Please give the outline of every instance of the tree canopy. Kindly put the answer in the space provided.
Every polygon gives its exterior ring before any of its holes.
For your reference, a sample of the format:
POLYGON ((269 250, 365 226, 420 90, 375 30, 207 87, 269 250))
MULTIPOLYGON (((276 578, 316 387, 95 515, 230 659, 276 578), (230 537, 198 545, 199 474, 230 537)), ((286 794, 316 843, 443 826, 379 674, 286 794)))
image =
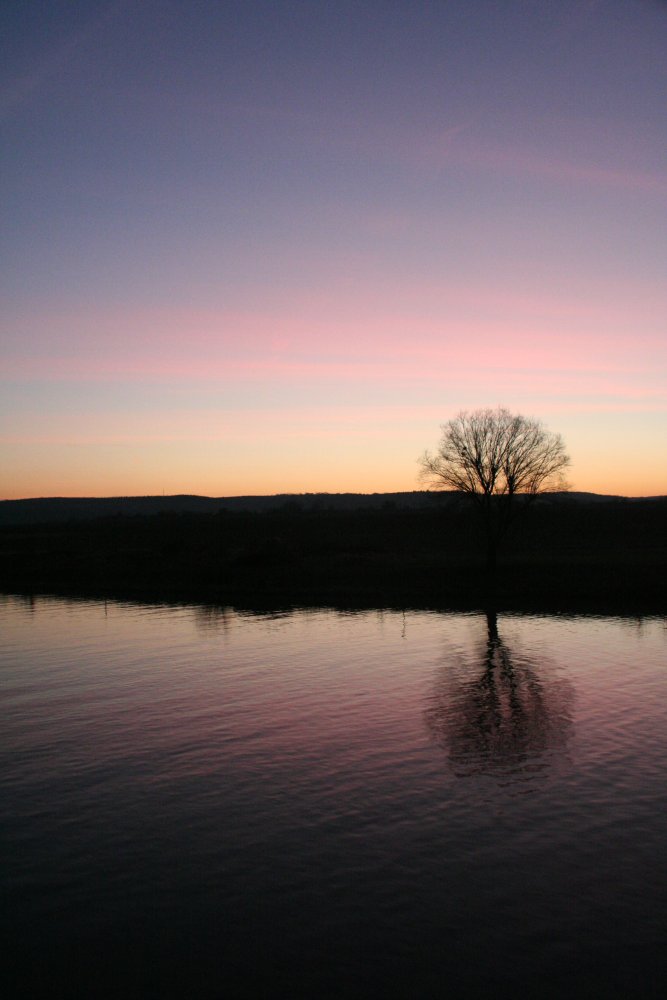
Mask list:
POLYGON ((568 489, 563 473, 569 462, 561 436, 545 429, 539 421, 511 413, 505 408, 463 411, 443 425, 441 442, 435 454, 425 453, 421 460, 421 478, 436 488, 454 490, 480 497, 524 495, 530 496, 568 489))

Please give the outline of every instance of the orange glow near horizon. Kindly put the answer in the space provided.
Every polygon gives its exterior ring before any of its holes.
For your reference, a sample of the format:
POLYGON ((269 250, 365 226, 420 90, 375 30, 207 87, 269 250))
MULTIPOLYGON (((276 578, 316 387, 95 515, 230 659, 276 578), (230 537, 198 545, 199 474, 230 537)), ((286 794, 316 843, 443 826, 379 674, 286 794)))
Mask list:
MULTIPOLYGON (((17 473, 14 488, 7 489, 2 499, 17 499, 41 496, 126 496, 195 494, 205 496, 225 496, 318 493, 378 493, 420 490, 426 488, 418 479, 418 451, 404 443, 406 465, 399 468, 385 444, 364 437, 354 455, 334 442, 328 447, 306 441, 300 449, 291 442, 289 464, 284 452, 259 460, 256 452, 231 454, 220 442, 173 441, 147 442, 142 447, 119 443, 54 447, 50 444, 31 451, 31 462, 25 462, 17 455, 14 462, 17 473), (30 467, 36 453, 38 468, 30 467)), ((651 496, 667 494, 663 470, 647 468, 641 459, 626 462, 623 468, 614 468, 613 456, 589 454, 575 457, 567 477, 574 491, 627 496, 651 496)), ((432 447, 438 440, 426 443, 432 447)))

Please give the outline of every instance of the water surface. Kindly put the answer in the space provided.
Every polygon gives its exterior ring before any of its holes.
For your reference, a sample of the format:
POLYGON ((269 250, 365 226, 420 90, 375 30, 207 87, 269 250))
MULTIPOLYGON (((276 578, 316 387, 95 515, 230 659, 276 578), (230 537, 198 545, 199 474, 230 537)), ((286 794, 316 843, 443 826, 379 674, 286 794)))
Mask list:
POLYGON ((664 620, 313 610, 259 615, 222 609, 8 598, 2 599, 0 673, 3 724, 1 825, 5 880, 5 967, 17 995, 212 996, 470 996, 487 989, 497 996, 662 996, 667 967, 662 953, 667 923, 667 635, 664 620))

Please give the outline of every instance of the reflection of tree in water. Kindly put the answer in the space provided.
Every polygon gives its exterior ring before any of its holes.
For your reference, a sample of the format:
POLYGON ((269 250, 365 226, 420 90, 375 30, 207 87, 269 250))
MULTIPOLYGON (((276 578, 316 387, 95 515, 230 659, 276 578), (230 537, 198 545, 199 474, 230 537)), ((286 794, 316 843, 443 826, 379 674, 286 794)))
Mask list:
POLYGON ((13 598, 21 608, 31 614, 35 613, 37 609, 37 603, 33 594, 18 594, 13 598))
POLYGON ((214 605, 202 605, 194 608, 194 619, 198 628, 205 632, 221 632, 226 635, 231 629, 234 614, 234 610, 228 606, 214 605))
POLYGON ((474 662, 461 658, 450 663, 441 671, 426 716, 427 725, 434 739, 447 750, 454 770, 458 775, 497 774, 518 776, 543 769, 556 752, 564 750, 570 726, 573 689, 566 680, 547 676, 546 662, 540 661, 539 670, 523 657, 515 656, 499 636, 496 613, 488 612, 487 617, 487 636, 485 644, 475 653, 474 662))

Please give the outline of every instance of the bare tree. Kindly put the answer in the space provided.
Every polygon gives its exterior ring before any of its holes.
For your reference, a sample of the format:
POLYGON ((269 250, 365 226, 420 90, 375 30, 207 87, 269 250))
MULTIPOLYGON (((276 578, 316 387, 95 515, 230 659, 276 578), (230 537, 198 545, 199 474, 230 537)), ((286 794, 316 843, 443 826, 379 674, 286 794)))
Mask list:
POLYGON ((498 545, 518 510, 540 494, 568 489, 563 473, 569 462, 561 436, 545 429, 539 421, 510 413, 506 408, 463 411, 442 426, 442 438, 436 454, 425 452, 421 459, 421 479, 434 488, 453 490, 469 496, 477 505, 482 516, 486 538, 487 568, 491 571, 495 570, 498 545))

